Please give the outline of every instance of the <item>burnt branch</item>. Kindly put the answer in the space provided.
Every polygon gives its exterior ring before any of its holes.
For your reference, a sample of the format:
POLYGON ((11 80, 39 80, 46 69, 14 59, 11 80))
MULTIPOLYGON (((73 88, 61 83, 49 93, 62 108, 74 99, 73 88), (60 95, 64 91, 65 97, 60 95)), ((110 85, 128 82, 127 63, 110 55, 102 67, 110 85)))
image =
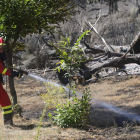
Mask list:
POLYGON ((121 58, 123 57, 119 57, 112 59, 101 62, 99 62, 95 64, 95 62, 93 61, 89 61, 87 64, 86 62, 86 67, 88 67, 88 72, 92 74, 96 73, 97 71, 103 68, 108 67, 112 67, 119 68, 125 65, 126 64, 135 63, 139 65, 140 65, 140 56, 139 54, 134 57, 132 55, 128 55, 128 56, 121 58))

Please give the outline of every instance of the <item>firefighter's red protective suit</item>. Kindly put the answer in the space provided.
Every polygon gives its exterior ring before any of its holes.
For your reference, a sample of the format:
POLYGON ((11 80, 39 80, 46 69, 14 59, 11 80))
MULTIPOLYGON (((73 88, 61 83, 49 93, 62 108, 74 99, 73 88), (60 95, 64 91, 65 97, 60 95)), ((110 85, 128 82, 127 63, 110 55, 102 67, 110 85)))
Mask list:
MULTIPOLYGON (((0 104, 2 108, 3 112, 4 124, 8 124, 12 125, 13 124, 12 119, 12 109, 11 102, 7 93, 4 89, 2 83, 2 81, 0 81, 0 104)), ((0 74, 8 75, 10 76, 12 75, 10 70, 6 68, 5 69, 4 63, 1 57, 0 60, 0 74)), ((0 45, 5 45, 5 44, 4 40, 0 37, 0 45)))

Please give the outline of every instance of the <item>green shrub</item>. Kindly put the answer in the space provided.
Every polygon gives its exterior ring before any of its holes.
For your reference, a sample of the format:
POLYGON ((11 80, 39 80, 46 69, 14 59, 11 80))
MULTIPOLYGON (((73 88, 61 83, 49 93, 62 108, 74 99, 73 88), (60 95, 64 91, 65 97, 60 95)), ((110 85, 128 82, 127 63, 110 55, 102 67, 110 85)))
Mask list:
POLYGON ((77 74, 77 72, 78 74, 80 69, 81 63, 83 63, 88 60, 87 59, 84 54, 84 50, 78 45, 80 45, 80 41, 91 31, 85 31, 77 40, 75 44, 73 45, 75 46, 71 46, 70 39, 69 37, 63 38, 63 40, 59 42, 59 48, 57 48, 54 44, 53 46, 57 49, 57 53, 59 54, 61 59, 59 63, 60 64, 57 68, 56 66, 56 71, 57 69, 59 73, 61 69, 62 70, 68 71, 67 72, 64 76, 68 77, 69 81, 69 87, 70 85, 69 92, 69 99, 70 97, 72 86, 72 82, 71 78, 72 76, 77 74))
POLYGON ((54 116, 52 116, 49 112, 49 117, 52 119, 53 123, 54 123, 60 126, 61 127, 65 128, 66 127, 83 127, 87 124, 89 123, 89 117, 90 101, 90 92, 88 87, 86 87, 84 93, 83 91, 82 97, 83 98, 79 99, 74 91, 73 92, 73 97, 72 99, 67 102, 69 103, 63 104, 63 106, 62 108, 59 104, 56 108, 57 108, 57 111, 53 111, 57 114, 54 116))

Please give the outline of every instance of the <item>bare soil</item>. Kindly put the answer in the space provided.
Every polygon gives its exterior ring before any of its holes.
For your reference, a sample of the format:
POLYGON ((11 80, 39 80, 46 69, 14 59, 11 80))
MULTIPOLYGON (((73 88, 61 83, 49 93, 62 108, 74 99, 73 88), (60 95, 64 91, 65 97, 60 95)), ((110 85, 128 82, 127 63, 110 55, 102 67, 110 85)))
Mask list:
MULTIPOLYGON (((112 112, 114 111, 103 106, 102 102, 106 103, 123 110, 131 114, 136 114, 140 116, 140 76, 130 76, 132 77, 122 78, 122 77, 105 80, 105 79, 100 80, 94 83, 89 84, 91 92, 90 93, 93 100, 91 101, 90 122, 88 126, 85 129, 67 128, 64 129, 54 125, 50 122, 46 113, 40 128, 40 136, 39 140, 128 140, 136 140, 140 139, 140 127, 138 121, 132 118, 131 119, 118 112, 118 113, 112 112), (94 100, 99 100, 101 103, 94 102, 94 100)), ((15 85, 17 93, 18 99, 18 103, 22 108, 23 112, 22 113, 22 117, 14 115, 14 127, 5 128, 3 124, 2 115, 2 111, 0 114, 0 124, 1 128, 0 133, 0 140, 34 140, 38 135, 38 124, 43 110, 45 105, 44 101, 40 95, 41 93, 45 93, 46 91, 44 83, 32 78, 29 76, 25 76, 20 79, 15 79, 15 85)), ((85 88, 79 85, 77 87, 77 91, 81 91, 85 88)), ((52 73, 48 73, 48 75, 43 76, 46 78, 51 78, 48 76, 53 74, 52 73)), ((4 86, 9 94, 9 87, 4 86)), ((41 72, 36 75, 42 76, 41 72)), ((57 81, 57 78, 55 78, 54 81, 57 81)), ((50 110, 51 112, 54 110, 50 110)))

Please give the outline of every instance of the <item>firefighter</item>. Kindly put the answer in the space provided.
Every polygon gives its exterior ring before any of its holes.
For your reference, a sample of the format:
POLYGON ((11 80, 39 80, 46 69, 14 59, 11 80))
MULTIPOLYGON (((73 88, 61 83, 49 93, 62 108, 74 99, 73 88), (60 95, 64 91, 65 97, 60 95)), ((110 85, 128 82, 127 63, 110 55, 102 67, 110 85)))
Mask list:
POLYGON ((9 69, 5 68, 4 61, 6 60, 6 56, 4 52, 4 48, 6 45, 6 44, 3 39, 3 38, 0 37, 0 104, 2 108, 3 113, 4 125, 11 125, 11 126, 13 125, 12 114, 12 109, 11 102, 7 93, 4 89, 2 83, 3 85, 3 81, 2 74, 4 75, 8 75, 13 78, 15 77, 19 77, 19 78, 23 75, 22 72, 10 71, 9 69))

